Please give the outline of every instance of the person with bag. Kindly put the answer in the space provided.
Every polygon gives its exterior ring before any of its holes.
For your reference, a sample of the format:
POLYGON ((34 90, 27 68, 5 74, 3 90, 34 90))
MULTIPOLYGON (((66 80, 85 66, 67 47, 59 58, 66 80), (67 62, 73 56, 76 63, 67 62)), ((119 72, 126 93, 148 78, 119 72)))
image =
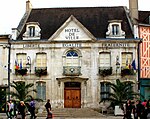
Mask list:
POLYGON ((30 111, 31 115, 31 118, 29 119, 35 119, 36 118, 35 113, 35 102, 33 98, 32 98, 30 103, 29 104, 30 111))
POLYGON ((45 107, 47 112, 47 118, 45 119, 51 119, 52 118, 52 114, 51 109, 50 99, 48 99, 46 105, 45 103, 45 107))

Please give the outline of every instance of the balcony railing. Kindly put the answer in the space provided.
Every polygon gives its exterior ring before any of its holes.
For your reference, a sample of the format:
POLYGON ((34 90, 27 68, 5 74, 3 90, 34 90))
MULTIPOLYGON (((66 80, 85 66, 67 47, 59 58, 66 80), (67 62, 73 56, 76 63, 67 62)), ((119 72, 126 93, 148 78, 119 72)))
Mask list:
POLYGON ((99 67, 99 74, 104 77, 112 74, 112 67, 99 67))
POLYGON ((135 75, 134 69, 131 68, 121 67, 121 76, 130 75, 135 75))
POLYGON ((47 75, 47 67, 35 67, 35 75, 39 77, 42 76, 47 75))
POLYGON ((81 67, 79 66, 63 66, 63 75, 70 76, 77 76, 81 75, 81 67))
POLYGON ((15 74, 18 75, 22 75, 22 76, 26 75, 28 70, 26 69, 28 68, 24 67, 20 69, 15 69, 15 74))

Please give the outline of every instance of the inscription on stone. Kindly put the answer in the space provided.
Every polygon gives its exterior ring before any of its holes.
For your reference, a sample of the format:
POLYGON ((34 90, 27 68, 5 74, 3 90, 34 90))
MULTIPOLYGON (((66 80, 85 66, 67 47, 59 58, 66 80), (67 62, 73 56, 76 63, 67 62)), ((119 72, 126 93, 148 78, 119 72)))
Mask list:
POLYGON ((66 28, 65 30, 64 28, 65 35, 65 39, 72 40, 80 39, 79 38, 79 31, 80 33, 79 29, 73 28, 66 28))

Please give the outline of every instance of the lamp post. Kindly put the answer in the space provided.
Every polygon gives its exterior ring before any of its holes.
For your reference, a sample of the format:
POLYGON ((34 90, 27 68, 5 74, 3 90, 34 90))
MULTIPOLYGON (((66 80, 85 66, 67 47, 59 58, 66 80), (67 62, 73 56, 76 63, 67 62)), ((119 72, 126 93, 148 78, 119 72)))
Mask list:
POLYGON ((117 54, 116 61, 116 74, 117 76, 117 72, 120 67, 119 58, 119 56, 117 54))
POLYGON ((31 76, 31 60, 30 56, 27 56, 27 62, 26 66, 29 70, 31 76))

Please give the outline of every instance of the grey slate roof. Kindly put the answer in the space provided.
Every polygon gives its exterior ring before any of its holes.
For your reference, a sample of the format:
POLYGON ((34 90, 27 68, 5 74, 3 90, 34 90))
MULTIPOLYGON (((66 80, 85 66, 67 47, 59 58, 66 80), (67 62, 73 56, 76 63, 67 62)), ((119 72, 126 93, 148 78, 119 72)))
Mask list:
POLYGON ((150 16, 150 11, 139 11, 139 23, 146 24, 150 24, 149 22, 150 16))
MULTIPOLYGON (((85 7, 67 8, 46 8, 32 9, 30 14, 26 22, 37 22, 40 24, 41 32, 41 39, 47 39, 55 33, 57 29, 59 29, 64 22, 72 15, 85 27, 97 38, 105 38, 108 26, 108 21, 111 20, 122 20, 122 30, 125 31, 126 34, 126 38, 133 38, 133 36, 124 8, 124 7, 119 6, 121 7, 85 7)), ((24 26, 19 36, 18 35, 18 39, 22 39, 22 36, 25 31, 25 27, 27 26, 24 26)))

